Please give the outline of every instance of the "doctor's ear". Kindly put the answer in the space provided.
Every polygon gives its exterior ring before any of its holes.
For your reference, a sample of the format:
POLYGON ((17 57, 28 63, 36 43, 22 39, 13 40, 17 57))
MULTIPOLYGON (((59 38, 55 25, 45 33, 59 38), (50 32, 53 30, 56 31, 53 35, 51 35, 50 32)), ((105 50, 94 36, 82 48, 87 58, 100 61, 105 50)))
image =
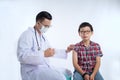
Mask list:
POLYGON ((37 22, 38 25, 40 25, 40 22, 37 22))
POLYGON ((40 22, 36 22, 39 24, 40 24, 40 22))

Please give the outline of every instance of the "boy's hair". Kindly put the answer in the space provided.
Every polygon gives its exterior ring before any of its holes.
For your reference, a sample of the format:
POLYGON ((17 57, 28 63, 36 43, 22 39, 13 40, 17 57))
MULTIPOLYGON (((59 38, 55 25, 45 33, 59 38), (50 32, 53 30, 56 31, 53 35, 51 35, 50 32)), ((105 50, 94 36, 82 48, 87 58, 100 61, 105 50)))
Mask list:
POLYGON ((38 13, 36 17, 36 22, 39 20, 43 21, 45 18, 51 20, 52 20, 52 15, 46 11, 42 11, 38 13))
POLYGON ((88 26, 93 33, 93 28, 91 24, 87 22, 82 22, 84 23, 81 23, 78 29, 78 32, 80 32, 80 29, 84 27, 88 26))

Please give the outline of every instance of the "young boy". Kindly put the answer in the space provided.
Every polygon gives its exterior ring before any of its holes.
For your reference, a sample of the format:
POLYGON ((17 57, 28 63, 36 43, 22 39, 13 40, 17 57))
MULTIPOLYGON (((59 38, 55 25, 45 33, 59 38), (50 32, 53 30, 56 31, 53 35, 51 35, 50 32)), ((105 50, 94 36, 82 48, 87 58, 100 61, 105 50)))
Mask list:
POLYGON ((101 58, 103 55, 99 44, 92 41, 90 39, 93 34, 93 28, 91 24, 87 22, 83 22, 79 27, 78 31, 79 35, 82 39, 82 41, 74 45, 73 56, 72 55, 73 59, 73 64, 75 69, 73 77, 73 80, 104 80, 99 71, 100 64, 101 60, 101 58))

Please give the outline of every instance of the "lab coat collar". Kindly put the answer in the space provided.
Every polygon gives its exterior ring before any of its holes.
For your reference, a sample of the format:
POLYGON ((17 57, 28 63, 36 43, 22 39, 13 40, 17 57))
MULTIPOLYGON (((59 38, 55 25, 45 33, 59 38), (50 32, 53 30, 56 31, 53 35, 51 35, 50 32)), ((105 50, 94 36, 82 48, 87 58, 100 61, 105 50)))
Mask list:
POLYGON ((32 32, 36 32, 34 30, 34 27, 29 27, 28 29, 32 31, 32 32))
MULTIPOLYGON (((29 27, 28 29, 35 33, 34 27, 29 27)), ((37 35, 40 35, 38 33, 37 31, 37 35)), ((40 36, 44 35, 42 34, 42 32, 40 36)))

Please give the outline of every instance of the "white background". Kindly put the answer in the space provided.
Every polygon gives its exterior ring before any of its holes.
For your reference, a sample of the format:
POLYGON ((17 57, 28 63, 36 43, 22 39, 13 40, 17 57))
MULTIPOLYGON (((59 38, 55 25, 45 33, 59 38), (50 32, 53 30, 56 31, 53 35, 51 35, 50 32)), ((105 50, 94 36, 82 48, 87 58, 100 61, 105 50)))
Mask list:
MULTIPOLYGON (((53 17, 52 24, 52 26, 46 34, 48 38, 49 41, 54 48, 65 48, 70 44, 74 44, 80 41, 81 40, 79 36, 77 31, 80 24, 80 23, 85 21, 89 22, 93 25, 94 29, 94 34, 91 39, 92 40, 100 44, 104 55, 102 58, 102 62, 101 65, 100 70, 105 79, 106 80, 117 80, 119 79, 120 69, 120 34, 120 30, 119 32, 120 26, 120 0, 0 0, 0 80, 21 80, 20 71, 20 66, 16 56, 17 41, 21 33, 29 27, 33 27, 35 23, 35 18, 37 13, 43 10, 45 10, 51 13, 53 17)), ((67 60, 65 60, 51 59, 51 64, 54 66, 67 68, 73 71, 74 69, 72 63, 71 54, 70 52, 67 60)))

